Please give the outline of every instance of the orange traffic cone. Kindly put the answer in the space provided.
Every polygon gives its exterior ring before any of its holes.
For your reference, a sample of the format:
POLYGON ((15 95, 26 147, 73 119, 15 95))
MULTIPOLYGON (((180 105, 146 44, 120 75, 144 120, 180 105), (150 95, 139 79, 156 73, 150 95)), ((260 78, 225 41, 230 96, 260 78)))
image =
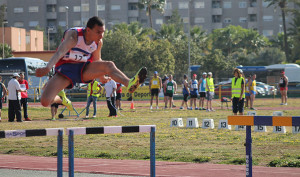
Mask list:
POLYGON ((130 109, 135 109, 134 106, 133 100, 132 99, 130 109))

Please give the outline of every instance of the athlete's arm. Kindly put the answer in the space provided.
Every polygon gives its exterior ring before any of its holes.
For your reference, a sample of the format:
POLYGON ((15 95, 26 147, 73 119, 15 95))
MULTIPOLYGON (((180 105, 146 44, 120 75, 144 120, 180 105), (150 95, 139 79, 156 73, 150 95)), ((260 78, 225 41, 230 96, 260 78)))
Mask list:
POLYGON ((101 49, 103 44, 103 40, 101 39, 98 43, 98 47, 97 48, 92 54, 93 61, 101 61, 102 60, 101 57, 101 49))
POLYGON ((58 61, 72 48, 77 45, 77 32, 74 30, 69 30, 71 31, 67 31, 65 35, 65 39, 60 44, 57 50, 53 56, 51 58, 46 67, 36 69, 36 75, 37 77, 41 77, 47 74, 58 61))

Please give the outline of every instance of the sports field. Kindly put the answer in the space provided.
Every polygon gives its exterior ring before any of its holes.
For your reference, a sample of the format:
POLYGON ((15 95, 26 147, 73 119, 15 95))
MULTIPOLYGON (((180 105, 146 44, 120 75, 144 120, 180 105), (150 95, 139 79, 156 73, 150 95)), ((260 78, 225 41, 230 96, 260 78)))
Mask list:
MULTIPOLYGON (((19 123, 16 122, 12 123, 7 123, 7 106, 2 111, 2 121, 0 124, 0 130, 37 129, 43 128, 70 127, 91 127, 110 126, 151 125, 153 124, 157 126, 156 139, 156 159, 159 161, 171 161, 194 162, 198 163, 205 162, 227 164, 245 164, 245 131, 223 130, 218 130, 218 124, 220 119, 226 119, 228 115, 232 115, 230 109, 220 109, 219 100, 213 101, 213 106, 217 108, 216 112, 208 112, 196 110, 178 110, 181 103, 179 100, 174 103, 178 106, 173 109, 161 109, 164 103, 160 102, 160 109, 149 110, 149 101, 138 101, 134 102, 135 111, 130 109, 130 102, 123 101, 123 108, 118 117, 107 117, 108 111, 105 102, 98 102, 98 108, 97 117, 93 119, 83 119, 85 112, 80 115, 80 120, 73 117, 66 117, 60 120, 50 121, 50 108, 43 108, 37 104, 29 104, 29 116, 34 121, 19 123), (202 120, 207 118, 214 119, 215 125, 215 129, 210 130, 199 128, 195 129, 170 127, 170 119, 179 117, 183 118, 184 126, 186 126, 186 118, 197 118, 201 127, 202 120)), ((84 158, 127 159, 149 159, 149 134, 127 134, 83 135, 75 136, 75 157, 84 158)), ((300 134, 292 134, 291 127, 287 127, 287 134, 277 134, 273 133, 273 127, 267 127, 268 133, 263 133, 253 132, 253 161, 254 165, 268 166, 289 166, 300 167, 300 134)), ((33 137, 27 138, 1 139, 0 146, 0 154, 13 154, 35 156, 56 156, 56 137, 33 137)), ((257 115, 272 115, 273 111, 283 111, 284 115, 289 116, 300 116, 300 99, 288 99, 288 106, 279 106, 280 99, 257 99, 255 103, 257 109, 257 115)), ((74 103, 75 108, 79 111, 82 110, 86 103, 74 103)), ((67 135, 64 138, 64 155, 67 156, 67 135)))

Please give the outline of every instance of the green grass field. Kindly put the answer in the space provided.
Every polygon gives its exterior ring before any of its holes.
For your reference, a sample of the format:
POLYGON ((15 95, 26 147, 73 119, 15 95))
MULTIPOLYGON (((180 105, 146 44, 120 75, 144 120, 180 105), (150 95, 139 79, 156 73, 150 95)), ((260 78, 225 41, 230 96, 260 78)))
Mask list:
MULTIPOLYGON (((70 127, 89 127, 112 126, 149 125, 156 125, 156 159, 159 161, 170 161, 193 162, 199 163, 204 162, 227 164, 245 164, 245 131, 234 131, 234 127, 230 130, 218 130, 219 119, 226 119, 228 115, 232 115, 231 110, 219 109, 215 112, 208 112, 196 110, 191 111, 178 109, 182 101, 176 101, 177 109, 162 109, 150 111, 148 102, 135 102, 135 111, 130 110, 130 102, 123 102, 123 109, 122 114, 115 118, 105 117, 109 114, 106 105, 101 104, 98 108, 97 118, 85 120, 81 119, 76 121, 74 118, 67 117, 61 120, 50 121, 50 108, 29 107, 29 114, 33 121, 20 123, 15 122, 11 123, 7 123, 7 108, 2 109, 2 121, 0 124, 0 130, 10 130, 52 128, 61 127, 65 128, 70 127), (182 117, 186 127, 186 119, 192 117, 197 117, 201 128, 202 123, 202 119, 209 118, 214 119, 215 125, 215 129, 210 130, 199 128, 195 129, 185 128, 170 127, 170 119, 182 117)), ((148 133, 133 133, 129 134, 84 135, 75 136, 75 157, 84 158, 134 159, 149 159, 149 140, 150 138, 148 133)), ((253 162, 255 165, 268 166, 289 166, 300 167, 300 134, 292 134, 291 127, 287 127, 287 134, 277 134, 273 133, 273 127, 267 127, 268 132, 264 133, 252 132, 253 142, 253 162)), ((0 139, 0 154, 13 154, 35 156, 56 156, 56 137, 33 137, 27 138, 0 139)), ((255 105, 257 109, 257 115, 272 115, 273 111, 283 111, 285 116, 300 116, 300 99, 289 99, 289 106, 279 106, 280 99, 257 99, 255 105)), ((68 151, 67 146, 67 136, 64 136, 64 156, 67 156, 68 151)), ((215 100, 214 107, 220 107, 218 100, 215 100)), ((160 103, 161 109, 164 103, 160 103)), ((85 114, 83 113, 80 117, 82 118, 85 114)), ((83 108, 77 108, 79 111, 83 108)), ((93 111, 92 106, 90 111, 93 111)))

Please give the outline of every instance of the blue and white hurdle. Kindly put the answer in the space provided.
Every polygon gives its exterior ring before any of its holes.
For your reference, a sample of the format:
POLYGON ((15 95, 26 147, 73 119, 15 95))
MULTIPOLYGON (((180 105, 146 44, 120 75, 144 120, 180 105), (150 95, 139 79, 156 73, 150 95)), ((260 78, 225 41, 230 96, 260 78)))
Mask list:
POLYGON ((48 128, 44 129, 40 129, 22 130, 10 130, 0 131, 0 138, 19 138, 24 137, 43 136, 57 136, 57 177, 62 177, 63 175, 63 135, 64 129, 62 128, 48 128))
POLYGON ((150 175, 151 177, 155 177, 155 136, 156 126, 154 125, 140 125, 136 126, 115 126, 95 127, 77 127, 67 128, 68 141, 69 145, 69 177, 74 177, 74 135, 96 134, 106 134, 127 133, 150 133, 150 175))

